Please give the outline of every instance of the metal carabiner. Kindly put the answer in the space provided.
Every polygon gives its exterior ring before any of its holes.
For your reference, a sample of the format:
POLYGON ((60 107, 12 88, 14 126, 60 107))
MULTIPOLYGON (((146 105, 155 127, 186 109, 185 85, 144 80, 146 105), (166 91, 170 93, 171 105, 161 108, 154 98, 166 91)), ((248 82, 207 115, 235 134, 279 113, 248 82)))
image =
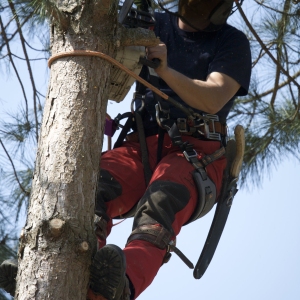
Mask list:
POLYGON ((163 125, 161 124, 160 115, 159 117, 160 112, 159 105, 157 104, 155 105, 156 115, 156 120, 159 126, 163 129, 164 129, 163 125))
POLYGON ((165 110, 162 110, 159 104, 159 103, 155 105, 156 115, 156 120, 158 124, 162 129, 166 130, 170 130, 170 127, 166 125, 162 124, 162 121, 168 120, 170 117, 169 112, 165 110), (161 112, 167 115, 167 117, 165 118, 161 118, 160 115, 161 112))
POLYGON ((135 111, 134 108, 134 101, 136 100, 136 96, 138 95, 140 96, 139 100, 141 100, 142 104, 138 111, 140 112, 144 109, 145 105, 145 95, 138 94, 137 92, 134 92, 132 101, 131 102, 131 111, 133 115, 135 111))

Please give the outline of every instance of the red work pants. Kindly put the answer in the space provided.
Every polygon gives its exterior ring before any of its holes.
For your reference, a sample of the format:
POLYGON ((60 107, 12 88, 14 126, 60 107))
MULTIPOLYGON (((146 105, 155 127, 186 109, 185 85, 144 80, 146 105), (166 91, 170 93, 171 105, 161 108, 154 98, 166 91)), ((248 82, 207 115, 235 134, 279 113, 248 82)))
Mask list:
MULTIPOLYGON (((147 138, 148 151, 150 164, 153 174, 150 182, 147 188, 145 182, 139 142, 126 142, 120 147, 104 153, 101 160, 101 169, 107 170, 118 183, 122 186, 122 194, 116 198, 105 203, 107 209, 106 213, 109 218, 120 217, 137 204, 154 182, 169 182, 186 188, 187 201, 176 210, 171 219, 171 224, 174 235, 174 237, 178 235, 183 225, 188 221, 196 207, 198 196, 193 180, 192 173, 195 169, 184 157, 182 152, 177 146, 173 146, 169 137, 165 135, 162 151, 162 160, 157 165, 157 145, 158 137, 154 135, 147 138)), ((150 284, 156 275, 162 263, 166 250, 162 250, 150 243, 142 240, 134 240, 124 247, 127 264, 127 275, 130 279, 135 289, 135 300, 150 284)), ((203 141, 187 136, 183 136, 183 141, 188 140, 194 147, 200 158, 207 154, 211 154, 220 148, 220 143, 213 141, 203 141)), ((219 193, 221 186, 223 172, 226 165, 226 159, 223 157, 207 166, 207 172, 212 181, 216 184, 217 193, 219 193)), ((155 219, 155 212, 151 217, 155 219)), ((167 216, 171 212, 166 212, 167 216)))

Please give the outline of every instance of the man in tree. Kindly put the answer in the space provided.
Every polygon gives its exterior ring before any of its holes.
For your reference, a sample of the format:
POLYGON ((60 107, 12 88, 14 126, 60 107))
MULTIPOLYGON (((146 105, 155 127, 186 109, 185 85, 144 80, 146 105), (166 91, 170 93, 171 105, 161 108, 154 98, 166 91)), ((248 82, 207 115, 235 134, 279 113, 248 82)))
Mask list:
MULTIPOLYGON (((137 109, 141 108, 144 102, 143 122, 148 148, 149 163, 153 174, 147 187, 143 175, 142 155, 139 143, 134 140, 134 133, 121 146, 103 154, 101 161, 101 171, 96 204, 96 214, 101 218, 96 231, 100 245, 104 245, 107 233, 110 229, 111 219, 124 215, 138 203, 135 212, 133 230, 123 251, 115 245, 108 245, 98 250, 91 268, 91 289, 89 293, 89 299, 102 299, 99 294, 107 299, 135 299, 149 286, 168 255, 168 246, 175 238, 184 224, 190 222, 198 201, 197 191, 192 175, 194 168, 192 164, 185 159, 181 149, 173 143, 170 137, 165 135, 161 147, 158 138, 159 126, 156 119, 155 98, 152 92, 146 89, 144 100, 137 90, 135 97, 137 109), (160 146, 161 156, 157 161, 157 150, 160 146)), ((226 138, 226 118, 236 96, 247 95, 251 70, 251 58, 249 43, 244 34, 225 23, 232 10, 233 1, 189 1, 181 0, 177 14, 166 13, 155 15, 156 22, 155 32, 162 42, 157 46, 146 49, 148 60, 159 59, 161 64, 155 70, 159 78, 160 89, 186 107, 190 107, 201 114, 216 114, 218 119, 220 139, 209 139, 198 131, 182 132, 182 140, 192 144, 200 159, 207 155, 216 153, 226 138)), ((220 157, 207 166, 207 174, 214 183, 218 195, 221 187, 222 177, 226 162, 224 157, 220 157)), ((181 123, 187 117, 177 108, 171 105, 169 113, 171 119, 181 123)), ((144 78, 151 81, 151 76, 144 67, 142 74, 144 78)))
MULTIPOLYGON (((152 172, 151 179, 145 183, 143 161, 143 154, 135 134, 131 134, 121 146, 102 154, 101 167, 95 211, 99 218, 96 229, 99 248, 93 259, 88 300, 101 299, 115 300, 122 299, 136 299, 151 283, 161 266, 170 256, 170 250, 182 226, 196 219, 209 211, 212 205, 205 203, 203 210, 198 212, 198 192, 193 175, 197 164, 189 154, 191 149, 197 160, 206 167, 201 169, 213 184, 207 187, 206 191, 212 204, 216 202, 220 192, 226 161, 221 150, 226 141, 226 119, 235 97, 246 95, 248 90, 251 70, 251 57, 249 43, 244 34, 226 23, 233 6, 233 0, 181 0, 178 6, 178 13, 164 13, 156 14, 155 34, 161 39, 160 45, 146 49, 148 60, 159 59, 161 64, 154 70, 159 77, 160 90, 173 98, 185 109, 193 109, 194 115, 205 116, 203 121, 200 116, 191 122, 178 106, 170 105, 166 111, 162 100, 157 107, 162 109, 155 111, 156 97, 150 90, 141 88, 137 91, 135 99, 137 109, 143 110, 143 126, 148 148, 147 158, 152 172), (113 218, 122 217, 135 209, 133 227, 126 246, 123 250, 114 245, 105 245, 107 236, 110 232, 113 218), (172 135, 169 129, 175 124, 181 136, 172 135), (161 126, 168 131, 169 135, 159 134, 161 126), (162 118, 166 121, 166 125, 161 123, 162 118), (145 95, 140 95, 141 89, 145 95), (161 114, 165 115, 160 119, 161 114)), ((152 81, 154 76, 148 72, 148 68, 143 68, 141 75, 146 79, 152 81)))

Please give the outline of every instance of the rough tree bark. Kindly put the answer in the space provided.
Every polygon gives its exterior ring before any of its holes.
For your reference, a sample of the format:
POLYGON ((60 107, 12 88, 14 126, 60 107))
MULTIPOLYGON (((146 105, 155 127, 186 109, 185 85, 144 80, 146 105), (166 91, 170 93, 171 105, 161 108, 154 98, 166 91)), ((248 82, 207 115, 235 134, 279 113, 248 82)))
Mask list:
MULTIPOLYGON (((56 60, 51 67, 51 73, 38 148, 31 196, 26 224, 21 235, 19 253, 19 267, 15 299, 79 299, 86 299, 89 277, 89 268, 91 257, 96 246, 93 229, 94 209, 94 200, 102 146, 103 131, 110 81, 111 64, 101 59, 94 57, 68 57, 56 60)), ((51 43, 52 55, 74 49, 99 51, 114 57, 118 48, 124 45, 152 45, 158 43, 152 32, 140 30, 126 30, 117 24, 117 2, 111 0, 89 1, 64 0, 53 2, 48 12, 51 16, 51 43)))

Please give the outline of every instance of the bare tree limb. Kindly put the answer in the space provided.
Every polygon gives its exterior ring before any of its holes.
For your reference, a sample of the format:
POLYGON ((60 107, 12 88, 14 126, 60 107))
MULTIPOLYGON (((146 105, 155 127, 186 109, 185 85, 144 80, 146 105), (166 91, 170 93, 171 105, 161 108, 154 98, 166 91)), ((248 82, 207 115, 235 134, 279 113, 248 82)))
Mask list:
MULTIPOLYGON (((287 13, 284 9, 283 11, 276 9, 275 8, 264 4, 263 1, 254 0, 258 5, 273 11, 277 13, 291 17, 294 17, 299 15, 297 14, 291 14, 287 13)), ((292 2, 296 3, 294 2, 298 3, 295 0, 292 2)))
POLYGON ((14 172, 14 175, 17 181, 20 188, 24 193, 26 196, 30 196, 29 195, 28 191, 26 191, 20 182, 18 176, 13 162, 12 159, 9 154, 6 148, 3 143, 1 137, 0 139, 0 143, 6 154, 10 162, 14 172))
MULTIPOLYGON (((258 98, 259 97, 261 98, 266 96, 272 93, 273 93, 274 89, 273 87, 272 89, 270 89, 260 94, 258 94, 258 98)), ((283 82, 278 85, 278 89, 279 89, 291 83, 293 81, 289 79, 287 79, 287 80, 283 82)), ((294 79, 300 76, 300 71, 299 71, 293 75, 292 78, 294 79)))
POLYGON ((0 17, 0 25, 3 39, 7 48, 7 54, 17 77, 20 85, 21 87, 25 102, 26 110, 26 118, 28 121, 28 101, 23 83, 19 75, 18 71, 14 62, 10 48, 10 45, 8 40, 6 34, 5 28, 4 28, 1 16, 0 17))
MULTIPOLYGON (((279 66, 282 73, 288 77, 290 81, 294 83, 300 92, 300 84, 285 70, 283 66, 278 63, 278 62, 269 50, 265 45, 251 24, 245 14, 238 1, 237 0, 236 4, 240 13, 242 17, 249 29, 261 46, 263 48, 274 63, 274 64, 279 66)), ((295 113, 292 117, 293 120, 299 112, 300 106, 300 98, 299 98, 297 107, 295 111, 295 113)))
MULTIPOLYGON (((246 16, 239 3, 237 3, 238 9, 243 19, 247 25, 251 32, 255 37, 256 39, 272 60, 277 66, 278 62, 274 57, 267 47, 265 45, 253 27, 246 16)), ((281 66, 280 67, 280 68, 283 74, 287 76, 299 89, 300 87, 300 86, 295 79, 291 77, 287 71, 281 66)))
MULTIPOLYGON (((10 42, 15 37, 18 32, 18 30, 17 30, 12 34, 11 33, 10 37, 7 37, 8 42, 10 42)), ((21 26, 22 28, 24 24, 27 23, 28 20, 32 17, 33 13, 31 13, 31 14, 27 16, 23 22, 22 22, 21 26)), ((13 23, 13 19, 14 18, 10 19, 8 23, 4 26, 5 31, 6 29, 9 25, 12 21, 13 23)), ((2 48, 6 45, 4 44, 0 46, 0 50, 1 52, 2 48)), ((2 34, 0 31, 0 35, 2 34)))
POLYGON ((34 105, 35 123, 36 132, 35 133, 36 137, 36 141, 38 141, 39 130, 38 125, 39 124, 38 119, 37 108, 36 97, 37 99, 36 92, 36 88, 32 69, 29 61, 29 57, 27 51, 25 43, 25 39, 23 35, 22 30, 17 13, 14 6, 13 2, 10 0, 8 0, 9 5, 12 12, 15 17, 16 22, 21 43, 25 58, 26 58, 27 66, 33 90, 33 101, 34 105))
MULTIPOLYGON (((23 58, 15 54, 10 54, 13 56, 18 59, 25 61, 27 61, 27 59, 25 58, 23 58)), ((36 61, 43 60, 47 60, 47 58, 36 58, 34 59, 29 59, 29 61, 36 61)))

